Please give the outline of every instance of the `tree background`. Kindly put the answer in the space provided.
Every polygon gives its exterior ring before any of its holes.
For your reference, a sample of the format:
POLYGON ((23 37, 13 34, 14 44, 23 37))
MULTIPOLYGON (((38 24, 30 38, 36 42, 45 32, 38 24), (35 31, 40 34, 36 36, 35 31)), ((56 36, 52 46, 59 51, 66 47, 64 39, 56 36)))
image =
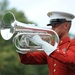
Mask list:
MULTIPOLYGON (((32 65, 25 65, 21 63, 17 52, 16 53, 16 48, 14 46, 12 41, 13 37, 8 41, 5 41, 1 36, 0 34, 0 75, 48 75, 48 69, 47 65, 34 65, 36 66, 32 65)), ((1 20, 4 13, 8 11, 9 11, 13 12, 17 20, 24 23, 28 24, 29 23, 35 23, 37 25, 35 22, 32 22, 28 20, 24 12, 23 14, 23 11, 18 11, 18 10, 14 8, 10 9, 8 9, 9 3, 9 1, 7 0, 0 0, 0 23, 1 25, 1 20)))

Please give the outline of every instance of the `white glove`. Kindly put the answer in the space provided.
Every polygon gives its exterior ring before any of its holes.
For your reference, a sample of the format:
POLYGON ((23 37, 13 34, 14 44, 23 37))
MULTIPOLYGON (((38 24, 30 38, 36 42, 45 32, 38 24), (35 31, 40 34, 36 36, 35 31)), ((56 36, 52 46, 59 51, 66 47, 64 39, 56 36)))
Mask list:
POLYGON ((31 41, 37 45, 41 46, 43 48, 41 49, 45 49, 44 50, 47 55, 50 55, 56 48, 50 44, 43 40, 41 38, 39 35, 34 35, 36 36, 33 36, 29 38, 30 40, 31 41))

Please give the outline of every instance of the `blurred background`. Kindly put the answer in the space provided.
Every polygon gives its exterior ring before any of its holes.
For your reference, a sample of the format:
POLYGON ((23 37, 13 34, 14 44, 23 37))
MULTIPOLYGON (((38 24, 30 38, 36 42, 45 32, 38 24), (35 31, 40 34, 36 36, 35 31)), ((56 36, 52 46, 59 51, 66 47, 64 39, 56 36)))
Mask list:
MULTIPOLYGON (((75 9, 74 11, 75 3, 74 5, 75 1, 69 0, 70 1, 66 0, 67 1, 59 0, 40 0, 42 1, 38 0, 0 0, 0 22, 2 18, 2 16, 3 16, 5 12, 9 11, 13 12, 16 18, 16 20, 17 20, 24 23, 28 24, 28 23, 32 24, 33 23, 38 26, 42 27, 46 27, 46 24, 48 24, 50 19, 50 18, 47 17, 47 12, 52 11, 62 11, 69 12, 75 15, 75 9)), ((25 65, 20 63, 19 57, 17 51, 16 53, 16 49, 12 42, 12 39, 13 37, 8 41, 3 40, 3 39, 0 34, 0 75, 48 75, 48 69, 47 65, 25 65)), ((75 20, 73 20, 73 24, 69 33, 69 34, 71 38, 75 38, 75 20)))

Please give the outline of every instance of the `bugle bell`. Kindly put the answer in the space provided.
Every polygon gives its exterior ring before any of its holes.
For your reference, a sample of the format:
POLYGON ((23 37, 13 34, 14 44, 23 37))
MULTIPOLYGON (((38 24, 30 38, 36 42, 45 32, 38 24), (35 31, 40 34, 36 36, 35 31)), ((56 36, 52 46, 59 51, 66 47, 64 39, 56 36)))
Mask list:
POLYGON ((22 23, 16 20, 14 14, 12 12, 8 12, 4 14, 1 21, 0 32, 1 30, 1 35, 4 40, 8 40, 14 35, 15 35, 13 39, 13 41, 17 49, 19 50, 28 52, 29 51, 43 51, 43 49, 39 46, 38 46, 33 43, 28 39, 30 37, 28 36, 37 35, 41 36, 41 38, 49 43, 54 46, 57 47, 59 42, 59 38, 57 34, 54 30, 45 28, 43 28, 36 26, 33 24, 28 24, 22 23))

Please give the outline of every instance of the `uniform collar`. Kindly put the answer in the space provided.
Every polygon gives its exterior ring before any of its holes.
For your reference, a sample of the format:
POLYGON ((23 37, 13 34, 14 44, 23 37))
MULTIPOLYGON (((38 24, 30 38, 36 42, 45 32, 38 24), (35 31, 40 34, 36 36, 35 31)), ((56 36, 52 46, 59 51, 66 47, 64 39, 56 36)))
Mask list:
POLYGON ((62 44, 70 41, 70 37, 69 36, 59 41, 59 45, 61 45, 62 44))

